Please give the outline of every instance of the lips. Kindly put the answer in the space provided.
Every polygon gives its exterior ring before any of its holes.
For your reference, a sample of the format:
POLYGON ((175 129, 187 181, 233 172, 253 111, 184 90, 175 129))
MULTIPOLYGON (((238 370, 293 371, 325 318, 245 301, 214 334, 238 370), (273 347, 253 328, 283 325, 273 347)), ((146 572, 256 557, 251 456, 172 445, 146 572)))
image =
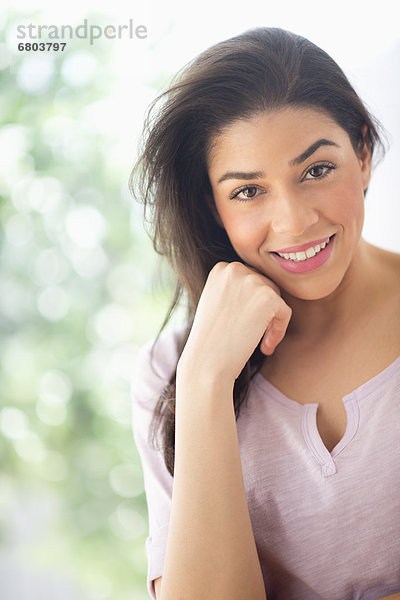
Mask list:
MULTIPOLYGON (((296 260, 281 257, 280 255, 274 252, 271 253, 274 260, 286 271, 293 274, 304 274, 315 270, 323 266, 329 259, 333 251, 336 236, 335 234, 328 238, 329 243, 314 256, 309 258, 305 256, 296 260)), ((303 254, 305 254, 304 251, 297 251, 303 254)), ((326 241, 324 237, 322 241, 326 241)))
POLYGON ((318 245, 329 240, 330 236, 325 236, 327 237, 322 238, 299 245, 273 251, 273 252, 280 253, 284 253, 297 252, 304 251, 307 249, 318 245))

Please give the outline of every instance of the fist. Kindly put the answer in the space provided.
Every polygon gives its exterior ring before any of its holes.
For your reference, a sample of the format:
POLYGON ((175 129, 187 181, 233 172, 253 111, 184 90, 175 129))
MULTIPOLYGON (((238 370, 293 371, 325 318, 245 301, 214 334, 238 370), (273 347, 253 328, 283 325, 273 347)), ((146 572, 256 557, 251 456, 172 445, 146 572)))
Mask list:
POLYGON ((274 282, 250 267, 238 262, 221 262, 216 264, 210 272, 200 298, 190 334, 178 365, 178 369, 190 365, 190 369, 200 370, 205 375, 212 373, 229 377, 235 380, 261 340, 260 350, 267 355, 271 355, 284 336, 292 313, 291 309, 281 297, 279 288, 274 282))

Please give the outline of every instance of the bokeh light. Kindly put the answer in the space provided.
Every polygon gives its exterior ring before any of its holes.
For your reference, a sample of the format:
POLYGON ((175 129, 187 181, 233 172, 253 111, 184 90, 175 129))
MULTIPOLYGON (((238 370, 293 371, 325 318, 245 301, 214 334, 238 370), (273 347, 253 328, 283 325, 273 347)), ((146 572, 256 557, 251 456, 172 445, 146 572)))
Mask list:
POLYGON ((132 437, 130 385, 138 349, 158 332, 171 298, 173 283, 168 267, 161 267, 143 227, 141 207, 130 195, 127 181, 135 159, 146 107, 185 63, 213 43, 256 25, 282 26, 308 36, 336 58, 393 137, 392 146, 383 164, 378 168, 368 193, 366 231, 368 240, 393 250, 400 250, 397 226, 400 216, 395 179, 399 160, 398 63, 400 49, 398 20, 380 5, 369 11, 360 0, 351 3, 339 0, 331 10, 316 10, 314 2, 250 3, 243 11, 227 10, 226 3, 192 6, 190 12, 181 1, 128 4, 122 0, 99 0, 86 6, 72 2, 59 4, 49 0, 17 0, 0 11, 0 221, 2 233, 0 237, 0 532, 3 546, 0 556, 1 600, 61 599, 76 600, 146 600, 146 559, 147 511, 141 465, 132 437), (19 23, 80 25, 85 18, 99 25, 125 23, 130 18, 149 27, 149 40, 99 40, 93 46, 85 39, 70 40, 64 52, 18 51, 16 34, 19 23))
MULTIPOLYGON (((104 39, 91 48, 86 39, 70 41, 67 52, 16 52, 16 27, 21 23, 43 23, 64 18, 79 24, 85 17, 101 24, 109 21, 106 13, 64 10, 59 6, 55 15, 50 4, 47 10, 14 7, 0 16, 0 26, 5 34, 0 43, 0 155, 0 218, 3 234, 0 238, 1 273, 0 282, 0 464, 0 531, 5 542, 0 558, 1 600, 63 597, 73 600, 142 600, 146 599, 144 546, 147 518, 142 473, 131 430, 130 381, 138 348, 152 335, 160 316, 160 304, 149 300, 149 273, 155 263, 141 225, 141 215, 128 190, 128 177, 136 155, 137 134, 141 120, 125 90, 127 85, 134 92, 136 74, 132 71, 121 88, 116 45, 104 39), (149 318, 136 326, 141 306, 145 306, 149 318), (133 214, 138 226, 133 233, 130 225, 133 214)), ((165 307, 169 292, 168 285, 160 294, 165 307)), ((149 95, 155 92, 141 83, 149 95)))

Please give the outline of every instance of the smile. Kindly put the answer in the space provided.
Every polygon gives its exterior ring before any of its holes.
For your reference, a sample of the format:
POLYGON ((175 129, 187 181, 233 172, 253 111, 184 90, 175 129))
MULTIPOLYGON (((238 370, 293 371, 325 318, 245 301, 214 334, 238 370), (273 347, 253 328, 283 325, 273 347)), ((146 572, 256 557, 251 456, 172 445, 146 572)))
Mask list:
POLYGON ((291 273, 298 273, 298 274, 310 272, 320 267, 328 261, 333 251, 336 234, 333 234, 332 236, 314 246, 312 246, 302 251, 283 253, 272 252, 271 254, 281 267, 285 270, 291 273))
POLYGON ((304 261, 309 259, 313 257, 327 246, 332 238, 328 238, 327 240, 321 243, 306 249, 305 251, 285 253, 276 252, 279 256, 287 260, 297 261, 304 261))

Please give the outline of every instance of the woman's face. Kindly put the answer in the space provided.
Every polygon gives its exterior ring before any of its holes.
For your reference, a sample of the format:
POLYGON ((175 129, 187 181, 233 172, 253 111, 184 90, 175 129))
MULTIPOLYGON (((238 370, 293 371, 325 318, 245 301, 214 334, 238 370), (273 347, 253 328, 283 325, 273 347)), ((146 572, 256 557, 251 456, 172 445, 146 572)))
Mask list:
POLYGON ((215 138, 208 159, 208 171, 213 193, 217 219, 226 231, 235 250, 244 262, 262 272, 290 294, 303 299, 315 299, 324 297, 336 289, 359 249, 364 217, 364 191, 369 184, 371 159, 368 142, 359 156, 355 153, 348 134, 326 113, 310 108, 285 108, 277 111, 259 113, 248 119, 236 121, 215 138))

